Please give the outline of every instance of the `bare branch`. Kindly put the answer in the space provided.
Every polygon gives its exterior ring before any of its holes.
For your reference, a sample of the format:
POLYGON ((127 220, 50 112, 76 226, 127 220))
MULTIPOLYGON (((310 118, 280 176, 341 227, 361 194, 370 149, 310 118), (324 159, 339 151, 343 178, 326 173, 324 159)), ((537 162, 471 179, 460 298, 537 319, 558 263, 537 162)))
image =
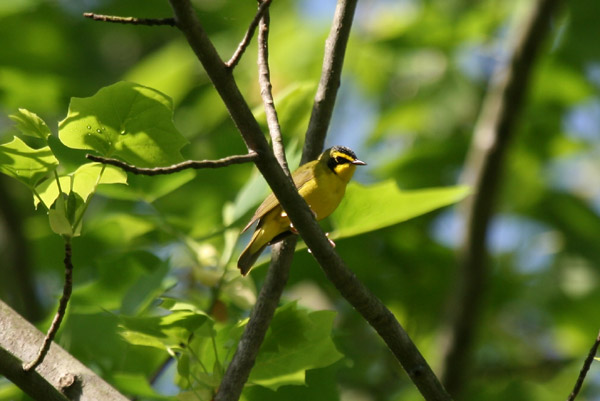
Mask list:
POLYGON ((232 76, 223 63, 199 22, 189 0, 170 0, 179 28, 184 34, 224 102, 233 120, 250 150, 259 154, 255 164, 275 194, 294 225, 331 281, 342 294, 378 332, 420 391, 426 400, 449 400, 449 397, 416 347, 394 316, 377 297, 370 293, 346 266, 330 244, 303 198, 299 195, 291 180, 283 171, 279 165, 248 105, 241 94, 232 76))
POLYGON ((234 356, 224 376, 214 400, 219 401, 237 401, 249 376, 257 355, 280 299, 282 293, 289 276, 289 271, 296 243, 296 237, 294 236, 274 245, 273 256, 270 264, 268 273, 241 339, 239 343, 234 356))
POLYGON ((88 154, 87 153, 86 158, 93 161, 118 167, 126 171, 136 174, 153 176, 171 174, 187 169, 221 168, 231 165, 251 162, 255 161, 257 157, 257 153, 250 153, 245 155, 236 155, 214 160, 204 160, 200 161, 190 160, 166 167, 144 168, 134 166, 117 159, 109 158, 88 154))
POLYGON ((36 368, 40 364, 42 363, 45 357, 65 315, 67 306, 72 292, 72 275, 73 271, 72 258, 72 252, 71 245, 69 240, 65 240, 65 256, 64 260, 65 270, 65 279, 63 289, 63 293, 59 301, 59 306, 50 327, 36 356, 32 361, 24 365, 23 368, 26 372, 36 368))
POLYGON ((176 26, 175 18, 169 18, 151 19, 147 18, 125 17, 96 14, 91 12, 87 12, 82 15, 85 17, 97 21, 115 23, 136 25, 157 26, 165 25, 168 26, 176 26))
POLYGON ((567 401, 574 401, 578 394, 582 386, 588 371, 589 371, 591 364, 592 364, 597 353, 598 348, 600 345, 600 331, 597 337, 587 356, 581 369, 577 380, 573 389, 571 393, 567 399, 567 401))
POLYGON ((356 8, 357 0, 339 0, 336 9, 331 29, 325 44, 325 51, 321 77, 315 98, 304 145, 302 164, 315 159, 322 151, 329 126, 341 80, 341 76, 346 49, 351 30, 354 13, 356 8))
POLYGON ((491 81, 475 131, 470 151, 466 163, 464 181, 474 188, 474 193, 465 206, 466 231, 460 256, 461 270, 456 289, 450 303, 449 320, 443 338, 442 354, 443 358, 442 375, 445 386, 454 396, 458 397, 466 378, 475 331, 483 303, 482 298, 486 289, 488 270, 486 263, 487 254, 485 240, 489 222, 493 213, 494 205, 501 179, 504 159, 521 108, 524 101, 535 59, 548 31, 550 18, 558 7, 560 0, 536 0, 529 15, 521 26, 521 30, 513 43, 508 62, 499 66, 491 81))
POLYGON ((254 34, 256 28, 264 12, 267 11, 269 6, 270 6, 271 0, 262 1, 255 16, 251 22, 248 28, 244 37, 238 46, 236 50, 230 59, 230 60, 225 63, 226 67, 232 69, 238 64, 242 56, 250 42, 254 34))
POLYGON ((27 372, 22 369, 23 361, 32 359, 38 351, 38 344, 44 340, 44 334, 0 300, 0 375, 4 376, 33 398, 37 400, 60 401, 72 400, 87 401, 127 401, 127 399, 88 368, 55 343, 52 344, 44 360, 36 369, 27 372))
POLYGON ((270 17, 267 9, 260 20, 258 38, 258 74, 262 100, 264 105, 267 123, 272 141, 273 151, 281 166, 286 173, 289 174, 289 169, 287 164, 280 126, 272 94, 272 86, 270 78, 270 70, 268 62, 268 40, 270 17))

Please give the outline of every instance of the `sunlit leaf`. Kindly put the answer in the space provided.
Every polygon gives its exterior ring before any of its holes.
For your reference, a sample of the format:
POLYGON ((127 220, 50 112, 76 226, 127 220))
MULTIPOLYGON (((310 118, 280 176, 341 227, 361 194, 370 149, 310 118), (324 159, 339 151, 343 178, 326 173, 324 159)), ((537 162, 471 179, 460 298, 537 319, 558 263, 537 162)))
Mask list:
POLYGON ((30 147, 17 137, 14 137, 12 141, 6 144, 0 145, 0 172, 17 179, 32 189, 42 178, 55 169, 58 164, 57 160, 48 146, 38 149, 34 149, 30 147))
POLYGON ((340 238, 352 236, 375 230, 396 224, 445 206, 458 202, 469 194, 469 188, 462 186, 442 188, 432 188, 420 190, 403 191, 399 189, 393 180, 389 180, 374 185, 366 186, 355 183, 350 183, 347 188, 345 198, 332 216, 335 228, 334 238, 340 238))
POLYGON ((59 235, 68 237, 72 237, 73 231, 71 224, 67 216, 65 197, 62 196, 57 199, 53 208, 49 209, 48 214, 50 226, 53 232, 59 235))
MULTIPOLYGON (((112 166, 104 166, 99 163, 88 163, 81 166, 74 172, 66 176, 59 177, 60 185, 60 189, 64 193, 69 194, 72 190, 80 196, 85 202, 98 184, 127 184, 127 175, 119 168, 112 166)), ((44 181, 36 187, 37 193, 46 206, 52 205, 58 196, 59 192, 59 185, 55 179, 44 181)), ((39 203, 39 199, 35 197, 34 202, 36 208, 39 203)))
POLYGON ((72 98, 67 117, 59 123, 59 137, 65 145, 72 148, 93 150, 105 156, 118 157, 130 163, 140 166, 161 166, 173 164, 183 160, 179 150, 187 142, 174 126, 172 119, 173 108, 170 98, 156 90, 129 82, 120 82, 101 89, 93 96, 88 98, 72 98))
POLYGON ((46 140, 51 135, 51 131, 43 120, 36 114, 26 109, 19 108, 18 113, 8 116, 15 122, 18 129, 25 135, 36 137, 46 140))

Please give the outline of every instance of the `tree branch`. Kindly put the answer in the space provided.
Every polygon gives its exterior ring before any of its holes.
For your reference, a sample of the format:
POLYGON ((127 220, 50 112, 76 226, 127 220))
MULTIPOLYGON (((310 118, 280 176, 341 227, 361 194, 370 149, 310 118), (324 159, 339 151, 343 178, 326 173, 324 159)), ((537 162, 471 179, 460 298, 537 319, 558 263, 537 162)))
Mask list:
POLYGON ((452 395, 458 397, 467 377, 475 329, 479 319, 489 273, 486 264, 486 234, 500 183, 504 159, 521 108, 524 101, 536 55, 548 32, 550 18, 558 7, 560 0, 536 0, 520 31, 512 45, 508 62, 499 66, 492 78, 475 130, 471 147, 465 166, 464 182, 473 187, 474 193, 465 206, 465 220, 466 232, 463 241, 463 248, 459 257, 461 265, 457 286, 450 303, 449 319, 443 338, 442 355, 443 359, 442 372, 443 382, 452 395))
POLYGON ((350 272, 334 249, 316 221, 305 201, 301 198, 289 177, 283 172, 242 95, 241 95, 233 77, 225 66, 197 19, 189 0, 170 0, 179 29, 183 32, 224 102, 233 120, 250 150, 259 154, 255 164, 268 183, 296 228, 329 278, 343 295, 379 333, 427 400, 449 400, 449 397, 412 341, 390 311, 350 272))
POLYGON ((40 364, 42 363, 58 330, 65 315, 68 304, 72 291, 72 275, 73 271, 72 256, 72 252, 70 240, 65 240, 65 255, 64 259, 65 273, 65 277, 63 289, 63 293, 59 301, 59 306, 49 329, 35 358, 23 366, 23 371, 29 371, 36 368, 40 364))
POLYGON ((127 24, 136 25, 157 26, 164 25, 171 26, 175 26, 175 19, 173 18, 147 19, 149 18, 124 17, 96 14, 91 12, 87 12, 83 14, 84 17, 97 21, 113 23, 127 24))
POLYGON ((256 303, 253 309, 248 323, 241 338, 233 358, 224 376, 214 400, 219 401, 237 401, 247 380, 278 304, 282 293, 289 276, 289 271, 296 243, 296 238, 292 236, 291 241, 286 240, 274 245, 272 255, 273 255, 265 281, 261 289, 256 303))
POLYGON ((258 77, 261 90, 261 95, 263 102, 269 131, 272 141, 273 152, 283 170, 289 175, 289 170, 285 154, 280 125, 272 94, 272 86, 270 78, 270 70, 268 60, 268 40, 270 17, 267 9, 260 20, 258 38, 258 77))
POLYGON ((597 337, 587 356, 581 369, 577 380, 573 389, 571 393, 567 399, 567 401, 574 401, 578 394, 582 386, 588 371, 597 353, 598 348, 600 345, 600 331, 597 337))
POLYGON ((321 76, 314 102, 304 145, 302 164, 314 159, 321 153, 330 123, 338 91, 341 81, 341 76, 345 54, 355 12, 357 0, 338 0, 331 29, 325 44, 324 58, 321 76))
POLYGON ((255 16, 251 22, 248 28, 244 37, 238 46, 236 50, 230 59, 230 60, 225 63, 226 67, 233 69, 240 61, 242 56, 250 42, 254 34, 256 28, 264 12, 267 11, 269 6, 270 6, 271 0, 262 1, 255 16))
MULTIPOLYGON (((272 257, 266 281, 259 294, 258 300, 254 307, 248 324, 239 343, 234 356, 223 378, 215 397, 215 401, 233 401, 238 400, 250 373, 280 299, 287 280, 297 240, 295 236, 286 239, 272 247, 272 257)), ((260 21, 258 40, 258 52, 259 82, 264 106, 275 155, 282 169, 289 174, 280 127, 271 91, 270 73, 268 62, 268 45, 269 13, 267 9, 260 21)))
POLYGON ((0 300, 0 373, 36 400, 61 401, 69 400, 90 401, 102 400, 109 401, 127 401, 127 399, 93 372, 56 344, 52 344, 43 363, 34 370, 27 372, 22 369, 22 361, 31 360, 38 353, 37 345, 43 341, 45 335, 37 329, 0 300))
POLYGON ((86 154, 86 158, 93 161, 118 167, 126 171, 136 174, 153 176, 156 175, 163 175, 175 173, 187 169, 221 168, 231 165, 251 162, 255 161, 257 157, 256 152, 243 155, 236 155, 214 160, 204 160, 200 161, 190 160, 166 167, 144 168, 134 166, 117 159, 107 158, 90 154, 86 154))

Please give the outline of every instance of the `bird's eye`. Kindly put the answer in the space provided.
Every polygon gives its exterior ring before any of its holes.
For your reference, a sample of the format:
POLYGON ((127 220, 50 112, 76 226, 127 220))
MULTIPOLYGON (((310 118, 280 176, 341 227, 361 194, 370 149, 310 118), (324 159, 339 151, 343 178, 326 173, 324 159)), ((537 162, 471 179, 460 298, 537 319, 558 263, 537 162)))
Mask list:
POLYGON ((342 164, 351 162, 346 158, 342 157, 337 156, 339 157, 335 157, 335 160, 337 164, 342 164))

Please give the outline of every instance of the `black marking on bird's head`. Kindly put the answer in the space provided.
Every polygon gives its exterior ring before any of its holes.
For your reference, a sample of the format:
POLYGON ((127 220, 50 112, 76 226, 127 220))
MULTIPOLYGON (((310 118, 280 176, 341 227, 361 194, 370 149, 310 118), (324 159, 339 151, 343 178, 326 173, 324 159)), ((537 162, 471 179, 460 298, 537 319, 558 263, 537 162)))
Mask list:
POLYGON ((366 165, 366 163, 358 159, 355 153, 350 148, 342 146, 335 146, 324 151, 321 157, 327 157, 327 166, 336 174, 338 174, 340 166, 347 165, 366 165))

